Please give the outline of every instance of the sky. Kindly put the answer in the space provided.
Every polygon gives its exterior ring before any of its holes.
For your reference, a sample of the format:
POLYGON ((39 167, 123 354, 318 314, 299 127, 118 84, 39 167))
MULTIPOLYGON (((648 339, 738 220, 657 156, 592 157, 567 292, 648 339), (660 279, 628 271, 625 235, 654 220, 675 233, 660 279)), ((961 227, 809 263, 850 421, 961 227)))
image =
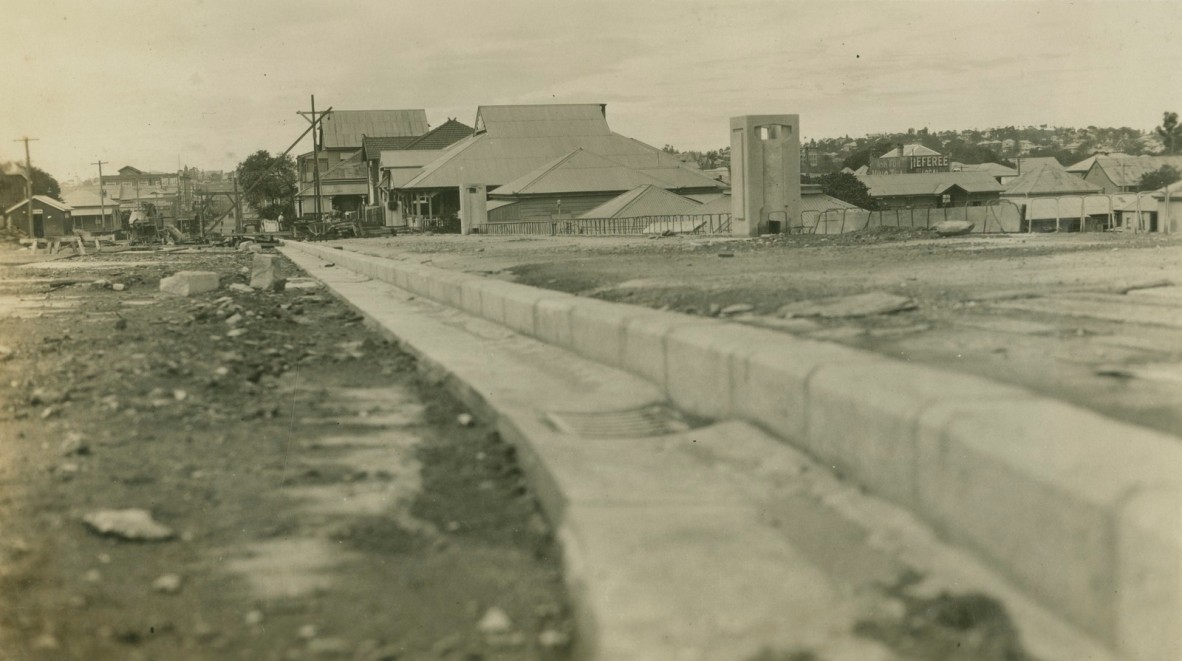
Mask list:
MULTIPOLYGON (((926 2, 787 2, 779 0, 556 0, 323 2, 310 0, 41 0, 2 3, 0 52, 0 162, 25 158, 20 137, 32 136, 33 163, 63 181, 97 176, 96 160, 106 161, 105 174, 129 164, 144 170, 229 169, 258 149, 281 153, 303 132, 311 94, 320 109, 424 108, 433 127, 453 116, 471 126, 479 105, 533 103, 605 103, 613 130, 656 146, 706 150, 726 146, 729 116, 798 113, 804 139, 922 128, 934 130, 1019 125, 1154 127, 1165 110, 1182 111, 1182 38, 1182 2, 1118 1, 1091 3, 1032 0, 926 2)), ((292 153, 312 149, 308 137, 292 153)))

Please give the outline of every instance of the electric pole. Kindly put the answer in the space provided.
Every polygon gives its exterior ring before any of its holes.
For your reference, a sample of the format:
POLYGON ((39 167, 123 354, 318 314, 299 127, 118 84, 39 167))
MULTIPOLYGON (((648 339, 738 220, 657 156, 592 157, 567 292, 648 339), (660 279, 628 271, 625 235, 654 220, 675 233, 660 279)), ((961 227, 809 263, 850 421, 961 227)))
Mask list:
POLYGON ((312 133, 313 139, 313 154, 314 158, 313 167, 314 191, 315 200, 314 204, 316 219, 320 221, 321 211, 321 186, 319 168, 319 154, 320 146, 319 131, 315 130, 318 121, 331 112, 330 110, 317 113, 315 109, 315 100, 314 95, 311 95, 311 112, 296 111, 312 124, 313 129, 312 133))
POLYGON ((33 224, 33 201, 32 182, 33 174, 30 155, 29 142, 39 140, 35 138, 30 138, 26 136, 13 142, 24 142, 26 157, 26 190, 27 210, 28 228, 31 235, 35 236, 33 224))
POLYGON ((101 223, 103 228, 106 229, 107 219, 107 215, 105 209, 105 190, 103 183, 102 165, 110 162, 104 162, 100 160, 92 164, 97 165, 99 173, 100 198, 101 214, 101 223))

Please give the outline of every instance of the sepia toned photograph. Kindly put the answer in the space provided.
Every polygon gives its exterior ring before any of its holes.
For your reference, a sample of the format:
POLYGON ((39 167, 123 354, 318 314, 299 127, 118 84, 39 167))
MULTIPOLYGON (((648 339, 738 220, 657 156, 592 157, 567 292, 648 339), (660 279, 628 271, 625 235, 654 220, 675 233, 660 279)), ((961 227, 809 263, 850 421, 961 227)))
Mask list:
POLYGON ((565 0, 313 2, 309 0, 5 0, 0 9, 0 485, 0 661, 1177 661, 1182 659, 1182 81, 1182 3, 1171 0, 806 0, 565 0))

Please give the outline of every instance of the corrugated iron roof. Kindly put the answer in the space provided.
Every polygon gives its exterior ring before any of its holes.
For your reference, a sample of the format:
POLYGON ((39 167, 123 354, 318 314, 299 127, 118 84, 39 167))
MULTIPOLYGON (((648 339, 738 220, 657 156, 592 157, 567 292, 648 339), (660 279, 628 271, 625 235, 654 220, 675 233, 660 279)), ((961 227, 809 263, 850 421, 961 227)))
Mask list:
POLYGON ((473 134, 474 129, 450 117, 446 122, 413 140, 405 149, 428 150, 436 150, 443 149, 473 134))
POLYGON ((578 148, 531 171, 491 191, 490 195, 502 196, 598 192, 620 192, 632 190, 646 184, 669 188, 667 182, 638 170, 630 168, 581 148, 578 148))
POLYGON ((610 132, 606 135, 575 133, 568 135, 498 137, 491 132, 476 134, 454 145, 425 167, 421 175, 407 184, 407 188, 449 188, 472 183, 482 183, 492 188, 508 183, 551 161, 580 148, 667 181, 679 188, 717 187, 719 183, 698 172, 693 172, 684 167, 676 157, 644 143, 610 132))
POLYGON ((872 175, 858 175, 858 179, 868 186, 871 196, 882 197, 924 195, 937 195, 956 185, 969 193, 992 192, 999 192, 1004 189, 988 172, 969 172, 948 172, 872 175))
POLYGON ((860 209, 860 207, 819 192, 815 194, 802 194, 801 203, 801 210, 822 212, 834 209, 860 209))
MULTIPOLYGON (((76 190, 62 190, 62 197, 65 203, 72 208, 91 207, 102 207, 104 204, 104 198, 100 198, 98 190, 74 189, 76 190)), ((109 196, 105 198, 105 205, 109 207, 117 205, 109 196)))
POLYGON ((611 133, 606 120, 605 104, 540 104, 536 105, 515 105, 481 106, 477 109, 476 133, 486 132, 495 137, 546 137, 576 135, 607 135, 611 133))
POLYGON ((1024 157, 1017 159, 1018 170, 1019 174, 1045 168, 1051 168, 1063 171, 1066 171, 1062 164, 1054 157, 1024 157))
POLYGON ((1103 156, 1115 158, 1128 158, 1132 156, 1121 152, 1095 152, 1088 157, 1065 168, 1069 172, 1080 174, 1081 177, 1088 171, 1095 162, 1098 156, 1103 156))
POLYGON ((702 210, 702 205, 693 200, 671 192, 657 186, 647 184, 624 193, 582 214, 580 218, 620 218, 650 216, 683 215, 709 213, 702 210))
POLYGON ((362 141, 362 158, 366 161, 379 160, 382 151, 387 150, 405 149, 418 138, 414 136, 399 136, 373 137, 365 136, 362 141))
POLYGON ((420 136, 429 130, 425 109, 407 109, 405 110, 334 110, 322 119, 322 146, 327 149, 360 148, 364 137, 420 136))
MULTIPOLYGON (((72 209, 69 205, 49 197, 41 195, 33 195, 33 199, 45 205, 64 211, 71 211, 72 209)), ((5 213, 10 214, 15 210, 20 208, 26 205, 28 200, 27 198, 6 209, 5 213)))
POLYGON ((382 151, 379 165, 380 169, 416 167, 420 168, 438 158, 441 153, 437 150, 409 150, 402 149, 382 151))
POLYGON ((1094 167, 1101 168, 1106 176, 1116 185, 1124 187, 1131 187, 1139 185, 1141 178, 1146 174, 1157 171, 1163 166, 1168 165, 1182 172, 1182 156, 1154 156, 1120 157, 1109 155, 1095 157, 1094 167))
POLYGON ((1101 187, 1090 183, 1060 167, 1050 166, 1025 171, 1007 185, 1003 195, 1010 196, 1046 195, 1063 194, 1096 193, 1102 191, 1101 187))

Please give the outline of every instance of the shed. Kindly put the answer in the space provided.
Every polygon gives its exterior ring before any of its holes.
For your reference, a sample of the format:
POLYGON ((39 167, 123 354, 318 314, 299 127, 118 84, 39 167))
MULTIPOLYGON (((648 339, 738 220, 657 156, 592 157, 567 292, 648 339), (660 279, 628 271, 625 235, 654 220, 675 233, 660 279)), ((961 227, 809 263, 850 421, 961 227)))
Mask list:
POLYGON ((28 236, 39 238, 50 238, 66 236, 73 233, 72 210, 70 206, 62 202, 43 195, 33 195, 32 200, 32 221, 31 226, 28 212, 29 200, 25 199, 5 210, 5 215, 12 221, 12 225, 28 236))

